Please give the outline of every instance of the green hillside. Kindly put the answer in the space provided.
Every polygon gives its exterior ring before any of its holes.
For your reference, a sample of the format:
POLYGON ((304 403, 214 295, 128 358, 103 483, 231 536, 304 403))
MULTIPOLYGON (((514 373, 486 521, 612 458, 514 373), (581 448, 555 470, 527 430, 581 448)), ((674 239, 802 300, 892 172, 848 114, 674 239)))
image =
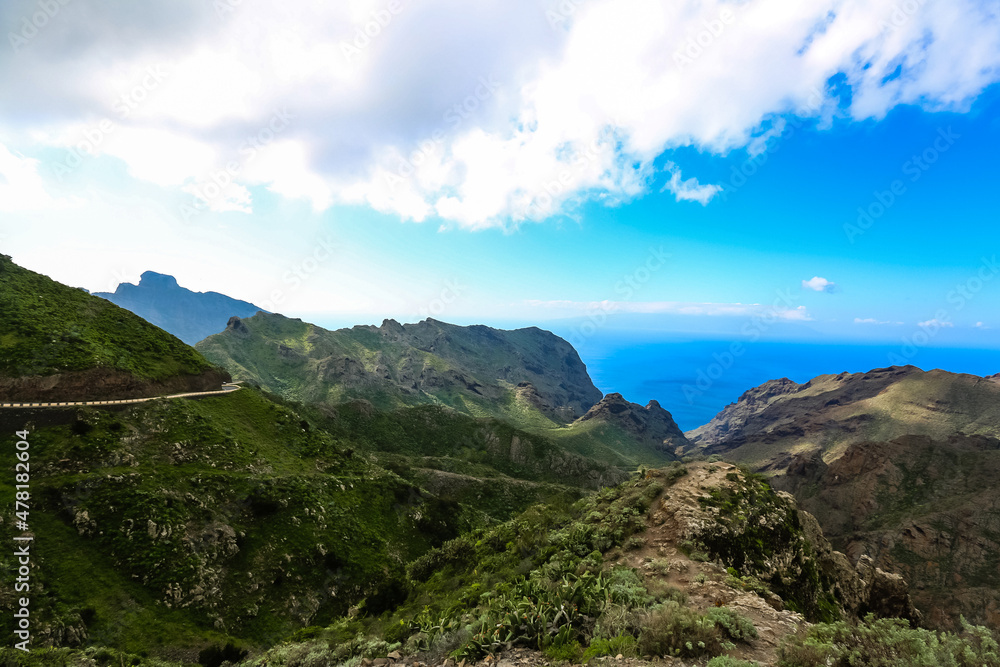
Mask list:
MULTIPOLYGON (((251 645, 268 645, 298 628, 332 618, 366 597, 371 608, 392 604, 405 589, 405 565, 431 547, 489 520, 483 513, 434 496, 374 463, 366 454, 316 428, 296 412, 272 402, 254 390, 246 389, 227 395, 197 400, 158 401, 115 411, 5 411, 0 417, 5 433, 24 428, 30 432, 32 506, 29 524, 36 537, 33 616, 39 640, 70 646, 82 642, 155 653, 200 650, 213 641, 234 638, 251 645)), ((0 480, 4 523, 13 522, 13 476, 0 480)), ((0 591, 0 607, 13 607, 13 589, 0 591)), ((0 559, 9 572, 13 557, 8 552, 0 559)))
POLYGON ((383 409, 426 404, 443 405, 474 417, 499 417, 524 426, 543 427, 564 424, 584 414, 601 397, 572 346, 552 334, 536 328, 504 331, 482 326, 461 327, 429 319, 416 324, 401 325, 389 319, 379 327, 361 326, 333 331, 279 315, 259 313, 250 319, 233 319, 225 331, 205 339, 196 346, 208 359, 228 369, 236 379, 249 380, 280 396, 305 403, 337 405, 360 397, 383 409))
POLYGON ((180 375, 196 375, 212 369, 212 365, 196 351, 179 340, 128 311, 84 291, 66 286, 15 264, 7 255, 0 256, 0 377, 44 376, 100 368, 124 372, 141 379, 157 381, 180 375))

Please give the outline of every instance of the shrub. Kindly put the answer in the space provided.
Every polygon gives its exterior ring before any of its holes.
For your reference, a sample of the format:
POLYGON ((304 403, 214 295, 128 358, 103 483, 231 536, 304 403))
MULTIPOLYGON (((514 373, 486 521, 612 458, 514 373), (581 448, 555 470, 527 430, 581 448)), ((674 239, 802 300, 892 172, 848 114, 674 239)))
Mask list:
POLYGON ((554 644, 544 649, 543 654, 551 661, 556 662, 565 661, 563 662, 577 663, 581 661, 584 651, 579 641, 574 640, 563 644, 554 644))
POLYGON ((659 602, 670 600, 682 605, 686 604, 687 600, 687 595, 681 590, 660 579, 653 579, 647 583, 647 589, 652 597, 659 602))
POLYGON ((842 621, 830 624, 823 623, 813 626, 805 637, 796 637, 783 643, 779 651, 779 666, 784 667, 845 667, 862 664, 871 667, 896 667, 948 665, 958 667, 1000 667, 1000 648, 992 634, 986 627, 968 625, 962 618, 963 630, 961 635, 910 627, 907 621, 900 619, 876 619, 869 614, 863 622, 853 625, 842 621))
POLYGON ((705 616, 711 620, 734 641, 741 641, 745 642, 758 637, 758 632, 751 621, 734 610, 725 607, 709 608, 705 616))
POLYGON ((627 550, 635 550, 641 548, 645 545, 646 541, 642 536, 635 535, 626 539, 623 546, 627 550))
POLYGON ((594 657, 605 656, 616 656, 620 654, 626 657, 634 657, 637 655, 636 650, 637 643, 634 636, 627 634, 620 634, 609 639, 599 638, 595 638, 584 653, 581 659, 581 663, 586 663, 594 657))
POLYGON ((717 654, 721 648, 719 633, 714 622, 674 602, 666 602, 650 610, 641 618, 641 630, 637 646, 642 654, 690 658, 705 655, 717 654))
POLYGON ((727 656, 718 656, 713 658, 707 663, 706 667, 758 667, 758 663, 738 659, 727 656))

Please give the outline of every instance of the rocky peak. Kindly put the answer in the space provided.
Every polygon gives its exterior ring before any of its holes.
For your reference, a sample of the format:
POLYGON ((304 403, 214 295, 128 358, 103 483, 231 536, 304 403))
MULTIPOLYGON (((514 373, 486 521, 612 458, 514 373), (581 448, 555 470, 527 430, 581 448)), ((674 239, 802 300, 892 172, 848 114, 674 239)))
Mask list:
POLYGON ((141 274, 139 286, 144 287, 160 289, 180 289, 179 285, 174 277, 166 274, 162 274, 152 271, 146 271, 141 274))
POLYGON ((250 331, 240 318, 236 316, 231 316, 226 326, 226 330, 242 337, 247 337, 250 335, 250 331))
POLYGON ((577 422, 597 421, 615 426, 642 440, 646 440, 658 448, 666 447, 672 452, 674 447, 688 444, 684 435, 677 426, 669 412, 662 408, 658 402, 652 400, 645 406, 627 401, 620 393, 608 393, 584 415, 577 422))

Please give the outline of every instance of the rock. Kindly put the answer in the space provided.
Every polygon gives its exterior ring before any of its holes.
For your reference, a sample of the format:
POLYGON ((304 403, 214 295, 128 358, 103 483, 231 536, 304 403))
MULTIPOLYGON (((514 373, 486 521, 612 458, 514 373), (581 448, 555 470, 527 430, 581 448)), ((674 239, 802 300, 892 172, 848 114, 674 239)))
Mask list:
POLYGON ((616 655, 615 658, 618 661, 622 661, 624 658, 623 654, 620 653, 616 655))
POLYGON ((402 655, 398 652, 400 651, 392 651, 386 656, 390 659, 394 660, 398 660, 402 658, 402 655))
POLYGON ((372 661, 373 667, 383 667, 390 664, 390 661, 386 658, 377 658, 372 661))

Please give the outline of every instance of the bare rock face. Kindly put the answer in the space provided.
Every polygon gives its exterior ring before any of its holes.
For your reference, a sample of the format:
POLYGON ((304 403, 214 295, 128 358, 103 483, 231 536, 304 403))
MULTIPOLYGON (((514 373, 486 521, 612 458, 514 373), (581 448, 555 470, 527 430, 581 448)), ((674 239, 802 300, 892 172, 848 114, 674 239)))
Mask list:
POLYGON ((0 402, 49 402, 110 400, 151 397, 179 393, 219 390, 223 383, 231 380, 229 373, 221 369, 211 369, 200 374, 175 376, 159 381, 144 380, 124 371, 105 368, 94 368, 84 371, 64 373, 45 376, 33 376, 14 378, 0 377, 0 402))
POLYGON ((763 412, 779 397, 790 394, 799 389, 800 385, 787 378, 775 379, 743 392, 737 402, 729 405, 707 424, 686 433, 686 435, 691 442, 698 445, 712 445, 724 443, 732 439, 738 440, 742 429, 752 422, 755 417, 763 412))
POLYGON ((672 453, 679 446, 688 445, 687 440, 667 410, 663 409, 657 401, 651 400, 646 406, 626 401, 620 393, 612 393, 607 395, 578 420, 578 423, 597 422, 617 427, 639 440, 644 441, 657 448, 672 453))

